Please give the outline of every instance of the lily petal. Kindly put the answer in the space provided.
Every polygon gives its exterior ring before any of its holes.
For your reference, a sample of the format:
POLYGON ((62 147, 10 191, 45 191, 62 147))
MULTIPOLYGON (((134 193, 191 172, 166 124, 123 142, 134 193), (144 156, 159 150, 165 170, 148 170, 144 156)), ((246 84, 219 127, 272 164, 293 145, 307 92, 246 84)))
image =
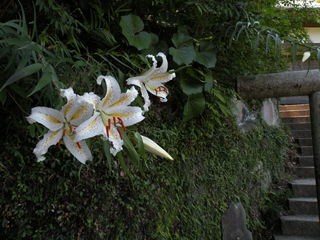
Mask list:
POLYGON ((83 104, 77 104, 72 110, 73 113, 70 120, 71 125, 76 126, 78 126, 82 123, 87 120, 92 116, 93 112, 93 105, 88 103, 83 104))
POLYGON ((26 117, 29 123, 31 124, 35 122, 36 122, 40 123, 52 131, 56 131, 64 126, 65 119, 64 118, 63 114, 59 111, 55 109, 44 107, 33 107, 31 111, 31 115, 27 117, 26 117))
POLYGON ((130 126, 139 122, 143 120, 144 118, 142 109, 140 107, 126 106, 123 106, 119 107, 114 107, 107 109, 106 113, 108 117, 114 118, 112 117, 120 118, 122 119, 124 126, 130 126))
POLYGON ((53 131, 49 130, 44 136, 43 139, 38 142, 33 152, 36 156, 38 160, 38 162, 41 161, 45 160, 45 157, 41 155, 43 155, 47 152, 49 147, 58 143, 61 138, 63 134, 63 129, 61 129, 57 131, 53 131))
POLYGON ((93 105, 93 107, 95 110, 99 108, 98 107, 100 101, 100 97, 92 92, 88 93, 83 94, 85 95, 79 96, 78 96, 76 101, 78 102, 76 103, 88 103, 93 105))
POLYGON ((122 140, 120 135, 117 129, 112 124, 109 130, 109 138, 103 137, 101 138, 104 140, 109 140, 112 144, 112 148, 111 146, 110 151, 115 157, 115 155, 124 148, 122 148, 123 144, 123 140, 122 140))
POLYGON ((62 107, 61 111, 67 120, 69 121, 71 117, 74 113, 72 111, 74 108, 76 104, 76 100, 77 96, 74 92, 72 88, 67 88, 69 89, 60 89, 60 95, 63 97, 67 98, 67 104, 62 107))
POLYGON ((66 134, 64 138, 64 142, 66 146, 66 147, 71 153, 74 157, 82 163, 85 164, 86 161, 89 160, 91 161, 92 160, 92 156, 91 152, 86 143, 85 140, 83 140, 77 143, 73 141, 71 137, 70 136, 66 134), (79 146, 80 144, 80 148, 79 146))
POLYGON ((165 54, 161 52, 160 52, 156 55, 159 56, 162 58, 162 64, 160 68, 161 73, 162 72, 166 72, 168 68, 168 62, 165 54))
POLYGON ((106 130, 105 128, 99 112, 95 112, 93 116, 78 126, 75 131, 76 132, 74 136, 74 142, 80 142, 81 140, 96 136, 102 134, 105 136, 106 136, 106 130))
POLYGON ((129 88, 126 93, 122 93, 118 99, 117 101, 116 101, 112 104, 108 106, 109 108, 117 106, 126 106, 130 104, 130 103, 134 101, 138 94, 137 90, 133 87, 129 90, 129 88))
POLYGON ((118 100, 121 93, 121 90, 119 85, 115 78, 114 78, 111 76, 99 76, 97 80, 97 83, 100 84, 103 79, 105 80, 107 88, 106 96, 103 98, 100 104, 99 109, 105 109, 107 108, 118 100))

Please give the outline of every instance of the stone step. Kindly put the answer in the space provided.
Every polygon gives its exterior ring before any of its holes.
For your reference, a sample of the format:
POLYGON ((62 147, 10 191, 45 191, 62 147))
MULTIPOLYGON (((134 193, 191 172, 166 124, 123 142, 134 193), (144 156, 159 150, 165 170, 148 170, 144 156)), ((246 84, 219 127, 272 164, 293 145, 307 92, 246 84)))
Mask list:
POLYGON ((306 138, 312 138, 312 134, 311 130, 293 130, 292 129, 291 134, 295 139, 306 138))
POLYGON ((302 116, 297 117, 286 117, 282 118, 282 122, 285 123, 307 123, 311 122, 310 116, 302 116))
POLYGON ((287 200, 290 211, 292 211, 296 214, 305 215, 317 215, 318 213, 317 198, 288 198, 287 200))
POLYGON ((291 133, 292 136, 297 139, 300 138, 312 138, 311 130, 292 130, 291 133))
POLYGON ((316 197, 316 188, 315 179, 311 179, 307 178, 309 179, 301 179, 293 180, 293 181, 289 183, 289 187, 292 189, 294 197, 316 197))
POLYGON ((274 235, 273 238, 274 236, 274 240, 320 240, 320 237, 308 237, 302 236, 282 235, 274 235))
POLYGON ((310 106, 309 108, 309 104, 299 104, 297 105, 280 105, 279 109, 280 111, 293 110, 299 110, 304 109, 302 110, 306 109, 309 110, 310 106))
POLYGON ((284 110, 286 111, 281 110, 280 113, 281 117, 289 117, 304 116, 310 116, 310 110, 308 109, 309 110, 305 110, 301 109, 303 110, 284 110))
POLYGON ((313 147, 311 146, 302 146, 299 148, 299 152, 301 153, 301 156, 313 156, 313 147))
POLYGON ((308 123, 288 123, 287 125, 290 129, 291 130, 311 130, 311 124, 310 122, 308 123))
POLYGON ((301 167, 309 167, 307 166, 311 167, 314 166, 314 160, 313 156, 299 156, 297 159, 300 166, 301 167))
POLYGON ((301 146, 312 146, 312 138, 298 138, 300 139, 295 139, 297 143, 301 146))
POLYGON ((288 216, 281 216, 281 220, 282 226, 281 225, 283 235, 295 235, 300 236, 319 237, 320 235, 320 230, 319 219, 317 215, 290 215, 288 216))
POLYGON ((308 166, 310 167, 295 167, 294 170, 297 175, 298 176, 302 178, 314 178, 315 176, 315 170, 313 166, 308 166))

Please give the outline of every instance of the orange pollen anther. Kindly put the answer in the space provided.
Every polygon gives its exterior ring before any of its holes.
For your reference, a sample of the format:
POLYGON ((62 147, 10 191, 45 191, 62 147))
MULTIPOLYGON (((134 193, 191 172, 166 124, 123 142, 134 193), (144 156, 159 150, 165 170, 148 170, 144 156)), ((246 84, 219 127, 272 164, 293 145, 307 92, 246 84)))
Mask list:
POLYGON ((158 94, 157 89, 155 89, 156 95, 158 94))
POLYGON ((81 149, 80 143, 78 142, 76 143, 79 148, 81 149))
POLYGON ((65 128, 63 132, 63 138, 65 136, 66 130, 65 128))
POLYGON ((108 120, 108 126, 110 130, 111 121, 110 117, 108 120))
POLYGON ((114 125, 116 128, 116 117, 113 117, 114 125))
POLYGON ((71 133, 72 131, 72 126, 69 126, 70 130, 71 133))
POLYGON ((123 120, 120 118, 118 118, 119 121, 121 125, 124 130, 125 132, 126 130, 126 129, 124 125, 123 120))
POLYGON ((58 147, 60 147, 60 144, 62 140, 62 138, 61 138, 58 143, 58 147))
POLYGON ((158 97, 159 99, 159 103, 161 103, 161 101, 160 97, 158 97))
POLYGON ((120 136, 120 137, 122 141, 122 134, 120 130, 120 129, 117 128, 117 130, 120 136))

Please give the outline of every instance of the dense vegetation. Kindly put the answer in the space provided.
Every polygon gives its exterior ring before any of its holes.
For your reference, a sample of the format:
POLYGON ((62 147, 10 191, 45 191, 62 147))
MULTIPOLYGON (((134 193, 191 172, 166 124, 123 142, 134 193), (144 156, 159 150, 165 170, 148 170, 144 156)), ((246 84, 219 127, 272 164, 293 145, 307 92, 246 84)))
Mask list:
MULTIPOLYGON (((235 76, 283 71, 287 68, 288 59, 281 57, 283 38, 291 42, 294 57, 296 43, 306 45, 307 36, 296 16, 305 16, 306 9, 294 7, 286 15, 275 7, 276 1, 267 4, 263 1, 172 1, 168 0, 142 1, 57 1, 28 0, 21 2, 8 0, 1 3, 2 11, 0 17, 1 124, 0 133, 2 137, 0 160, 1 195, 0 204, 2 218, 0 236, 5 239, 35 238, 44 239, 219 239, 221 235, 220 220, 230 201, 241 201, 248 215, 248 227, 260 240, 265 224, 260 217, 260 211, 267 212, 274 192, 259 184, 269 177, 275 182, 283 177, 287 146, 287 136, 284 129, 267 126, 262 120, 245 134, 240 131, 232 114, 235 76), (170 91, 167 103, 158 103, 157 97, 151 97, 152 104, 149 111, 145 113, 145 120, 131 128, 132 132, 138 131, 161 145, 175 160, 171 161, 149 153, 145 159, 139 158, 144 175, 132 162, 131 155, 123 152, 125 165, 116 158, 108 161, 104 152, 102 140, 95 138, 86 142, 92 150, 93 161, 82 165, 63 147, 51 146, 44 162, 37 162, 32 152, 37 143, 47 131, 41 124, 29 125, 25 119, 35 106, 44 106, 60 109, 66 102, 59 94, 58 89, 72 87, 78 94, 93 91, 103 97, 106 85, 98 86, 95 81, 98 75, 112 75, 117 79, 123 92, 127 89, 125 79, 139 75, 149 68, 151 62, 144 56, 164 52, 169 60, 169 69, 174 69, 177 77, 165 85, 170 91)), ((305 21, 314 21, 313 10, 309 10, 309 14, 305 21)), ((135 104, 143 106, 143 98, 135 100, 135 104)), ((259 103, 252 101, 250 107, 259 108, 259 103)))

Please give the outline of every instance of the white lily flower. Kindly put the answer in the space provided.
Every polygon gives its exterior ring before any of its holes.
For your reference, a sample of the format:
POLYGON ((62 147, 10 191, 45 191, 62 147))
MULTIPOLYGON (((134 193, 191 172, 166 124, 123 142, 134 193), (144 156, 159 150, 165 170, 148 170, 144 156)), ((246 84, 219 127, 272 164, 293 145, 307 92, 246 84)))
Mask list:
POLYGON ((85 141, 75 142, 74 141, 73 131, 78 125, 92 116, 93 108, 91 104, 76 104, 76 94, 74 94, 72 87, 65 90, 61 88, 60 92, 61 96, 67 98, 67 104, 63 106, 60 111, 55 109, 44 107, 33 107, 31 115, 26 118, 30 124, 36 122, 40 123, 49 129, 49 130, 39 142, 33 152, 37 156, 38 162, 45 160, 44 154, 47 152, 49 147, 58 143, 59 147, 62 139, 63 139, 67 149, 82 163, 84 164, 86 160, 92 160, 92 155, 85 141))
POLYGON ((81 124, 76 130, 75 141, 78 141, 102 134, 104 140, 108 139, 112 144, 111 153, 115 156, 122 148, 123 142, 121 132, 117 127, 121 126, 126 131, 126 126, 130 126, 143 120, 142 111, 140 107, 128 106, 137 97, 138 93, 134 87, 133 87, 125 93, 121 93, 120 87, 117 81, 112 76, 99 76, 96 83, 100 84, 103 79, 106 81, 107 89, 106 96, 101 100, 98 96, 93 93, 86 93, 82 96, 78 97, 77 102, 83 102, 90 103, 94 106, 95 112, 91 118, 81 124))
POLYGON ((306 52, 304 52, 302 60, 302 62, 306 61, 311 55, 312 54, 308 51, 306 52))
POLYGON ((163 61, 161 67, 156 69, 157 61, 153 55, 147 55, 146 57, 152 58, 153 64, 152 68, 151 68, 141 76, 131 78, 127 79, 127 84, 131 85, 132 84, 140 87, 142 95, 145 101, 144 107, 144 111, 148 111, 150 104, 149 96, 147 91, 158 97, 161 102, 166 102, 167 100, 166 98, 169 92, 167 88, 162 84, 171 80, 176 76, 174 72, 171 74, 167 73, 168 65, 167 59, 165 55, 161 52, 156 55, 161 57, 163 61))
POLYGON ((149 138, 141 135, 141 136, 145 149, 146 150, 152 153, 161 157, 166 158, 170 160, 174 160, 173 159, 168 153, 152 140, 149 138))

